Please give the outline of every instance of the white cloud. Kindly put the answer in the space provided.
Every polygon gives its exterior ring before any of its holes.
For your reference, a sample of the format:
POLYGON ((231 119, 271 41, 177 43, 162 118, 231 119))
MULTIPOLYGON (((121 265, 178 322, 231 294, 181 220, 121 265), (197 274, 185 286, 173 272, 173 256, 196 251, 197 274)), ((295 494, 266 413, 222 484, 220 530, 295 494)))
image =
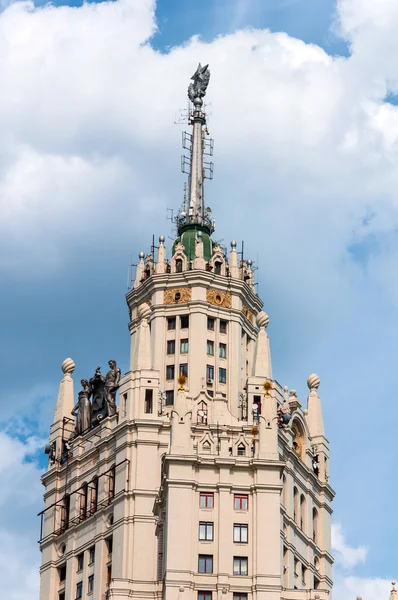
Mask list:
POLYGON ((1 479, 0 496, 0 577, 2 584, 2 596, 8 600, 32 600, 38 596, 40 553, 36 542, 39 530, 39 523, 36 515, 41 508, 42 488, 40 481, 41 471, 34 459, 36 453, 43 441, 33 437, 22 441, 8 435, 0 430, 0 475, 1 479))
POLYGON ((354 600, 360 597, 364 600, 388 600, 391 588, 391 584, 389 581, 377 578, 353 577, 337 578, 335 581, 333 592, 333 600, 354 600))
POLYGON ((359 564, 365 563, 368 550, 365 546, 360 546, 356 548, 348 545, 342 530, 341 524, 334 524, 332 527, 332 547, 334 550, 335 561, 343 570, 350 570, 359 564))
MULTIPOLYGON (((79 268, 75 249, 95 247, 106 252, 125 238, 133 241, 144 229, 150 237, 149 224, 158 227, 167 206, 177 207, 182 196, 178 168, 180 147, 173 121, 177 106, 185 104, 185 88, 198 60, 211 64, 212 77, 208 94, 211 105, 210 128, 216 139, 215 180, 207 187, 207 197, 220 224, 216 236, 246 237, 248 252, 260 254, 263 287, 267 282, 267 302, 276 306, 288 302, 291 315, 280 346, 290 375, 307 367, 309 343, 312 356, 329 371, 329 397, 335 399, 338 416, 354 404, 352 398, 361 398, 363 410, 354 417, 360 419, 370 399, 367 375, 389 366, 378 350, 390 336, 395 351, 397 320, 388 320, 388 309, 398 307, 398 284, 396 280, 398 208, 398 108, 382 102, 388 90, 398 90, 398 5, 391 0, 340 0, 338 5, 342 32, 351 42, 353 53, 349 58, 331 58, 319 47, 270 31, 246 30, 205 43, 195 38, 163 55, 152 48, 149 41, 155 29, 154 4, 148 0, 121 0, 102 4, 86 3, 79 8, 46 6, 36 11, 31 2, 17 2, 0 14, 0 129, 2 137, 0 160, 0 271, 31 283, 60 267, 63 273, 79 268), (378 251, 367 255, 361 244, 374 237, 378 251), (354 241, 359 247, 359 260, 354 259, 348 248, 354 241), (351 359, 358 352, 368 353, 367 362, 351 359)), ((24 497, 23 479, 38 480, 37 467, 24 463, 25 450, 18 443, 3 436, 0 441, 13 457, 15 474, 2 464, 17 509, 24 497)), ((365 559, 365 548, 350 548, 337 528, 336 548, 343 564, 351 568, 365 559)), ((349 578, 338 584, 350 595, 360 582, 369 590, 374 581, 349 578)), ((380 378, 377 392, 387 398, 391 387, 380 378)), ((360 443, 361 463, 374 459, 360 443)), ((4 506, 10 502, 9 492, 2 491, 0 501, 4 506)), ((391 461, 385 438, 383 465, 391 461)), ((30 501, 34 502, 39 490, 32 482, 30 501)))

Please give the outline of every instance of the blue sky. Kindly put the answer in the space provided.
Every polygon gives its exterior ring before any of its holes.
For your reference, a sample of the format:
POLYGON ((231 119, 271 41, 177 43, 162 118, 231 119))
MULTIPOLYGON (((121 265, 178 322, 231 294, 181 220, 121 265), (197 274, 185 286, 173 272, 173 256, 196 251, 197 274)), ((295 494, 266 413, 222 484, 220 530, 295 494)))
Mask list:
POLYGON ((395 100, 398 92, 398 8, 388 0, 341 0, 337 5, 329 0, 205 1, 196 4, 174 0, 119 0, 110 4, 57 4, 52 6, 11 3, 0 15, 0 78, 4 92, 0 100, 0 277, 0 357, 2 369, 0 436, 0 469, 8 484, 1 493, 0 539, 15 551, 15 572, 4 572, 9 600, 32 600, 37 596, 38 524, 35 515, 41 508, 40 470, 46 463, 41 449, 51 423, 64 357, 71 356, 76 363, 75 382, 115 357, 123 371, 127 369, 129 348, 125 294, 129 259, 150 248, 152 235, 171 235, 166 210, 180 206, 184 179, 179 171, 180 127, 173 124, 179 107, 184 106, 187 82, 198 61, 211 62, 212 78, 208 93, 211 131, 215 139, 215 177, 205 192, 217 220, 217 240, 245 239, 246 252, 257 262, 259 291, 269 316, 273 370, 278 382, 296 389, 305 404, 307 375, 318 372, 327 434, 330 440, 332 485, 337 491, 335 506, 336 600, 387 598, 389 579, 398 576, 394 550, 398 527, 390 513, 391 499, 396 496, 395 389, 398 289, 395 272, 398 256, 398 114, 395 100), (18 575, 18 542, 23 544, 29 576, 23 582, 18 575))

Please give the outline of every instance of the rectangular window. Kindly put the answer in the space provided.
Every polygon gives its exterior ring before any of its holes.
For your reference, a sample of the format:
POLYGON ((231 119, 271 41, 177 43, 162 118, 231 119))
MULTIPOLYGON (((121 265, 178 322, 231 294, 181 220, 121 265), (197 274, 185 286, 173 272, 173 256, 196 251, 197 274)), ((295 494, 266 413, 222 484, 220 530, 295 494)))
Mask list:
POLYGON ((95 560, 95 546, 94 546, 89 549, 89 565, 90 565, 94 564, 95 560))
POLYGON ((198 562, 198 572, 201 573, 213 573, 213 556, 211 555, 199 555, 198 562))
POLYGON ((233 596, 233 600, 247 600, 247 593, 236 593, 234 592, 233 596))
POLYGON ((167 329, 170 330, 175 330, 176 328, 176 318, 174 317, 169 317, 171 318, 167 318, 167 329))
POLYGON ((94 575, 90 575, 88 578, 88 594, 93 593, 94 587, 94 575))
POLYGON ((82 553, 77 556, 77 570, 78 572, 83 570, 84 562, 84 554, 82 553))
POLYGON ((145 401, 144 412, 150 415, 153 411, 153 389, 146 389, 145 392, 145 401))
POLYGON ((201 540, 212 541, 213 539, 214 523, 212 522, 199 522, 199 540, 201 540))
POLYGON ((180 343, 180 353, 188 353, 188 339, 182 339, 180 343))
POLYGON ((223 343, 220 343, 219 348, 219 357, 222 358, 226 358, 227 354, 227 345, 223 343))
POLYGON ((248 496, 246 495, 235 494, 234 497, 234 509, 237 510, 248 510, 248 496))
POLYGON ((207 340, 207 354, 211 356, 215 355, 214 354, 214 342, 210 340, 207 340))
POLYGON ((255 407, 257 416, 260 415, 261 415, 261 396, 257 395, 254 395, 253 400, 253 407, 254 409, 255 407))
POLYGON ((175 366, 173 365, 167 365, 166 368, 166 380, 174 380, 175 374, 175 366))
POLYGON ((246 524, 234 524, 233 535, 233 541, 236 543, 248 543, 248 525, 246 524))
POLYGON ((183 315, 185 316, 181 316, 180 319, 181 328, 184 329, 188 328, 189 326, 189 315, 183 315))
POLYGON ((107 577, 106 575, 107 581, 107 585, 109 586, 110 582, 111 584, 112 574, 112 566, 111 564, 107 566, 107 577))
POLYGON ((175 340, 168 340, 167 343, 167 354, 170 355, 174 355, 175 353, 175 340))
POLYGON ((166 406, 172 406, 174 403, 174 390, 167 390, 166 393, 166 406))
POLYGON ((66 577, 66 563, 58 568, 59 578, 60 583, 65 581, 66 577))
POLYGON ((207 365, 206 368, 206 378, 209 383, 209 380, 213 381, 214 379, 214 366, 210 365, 207 365))
POLYGON ((219 383, 224 384, 226 383, 227 377, 227 372, 225 368, 219 368, 219 383))
POLYGON ((214 494, 212 493, 206 493, 202 492, 201 494, 200 492, 200 508, 213 508, 214 506, 214 494))
POLYGON ((108 555, 112 555, 113 549, 113 537, 110 537, 105 540, 106 542, 107 549, 108 551, 108 555))
POLYGON ((233 574, 236 575, 241 575, 245 576, 248 575, 248 561, 247 557, 234 557, 233 560, 233 574))
POLYGON ((181 363, 179 366, 179 372, 180 376, 182 375, 186 377, 188 377, 188 364, 186 363, 181 363))
POLYGON ((219 329, 220 333, 227 333, 227 321, 225 320, 220 320, 219 329))
POLYGON ((61 592, 60 594, 59 592, 58 600, 65 600, 65 592, 61 592))
POLYGON ((83 592, 83 582, 81 581, 82 582, 78 582, 76 586, 76 599, 78 599, 82 598, 83 592))
POLYGON ((213 318, 208 317, 207 322, 207 329, 211 331, 214 331, 215 327, 215 319, 213 318))
POLYGON ((212 600, 212 592, 210 591, 199 591, 198 594, 198 600, 212 600))

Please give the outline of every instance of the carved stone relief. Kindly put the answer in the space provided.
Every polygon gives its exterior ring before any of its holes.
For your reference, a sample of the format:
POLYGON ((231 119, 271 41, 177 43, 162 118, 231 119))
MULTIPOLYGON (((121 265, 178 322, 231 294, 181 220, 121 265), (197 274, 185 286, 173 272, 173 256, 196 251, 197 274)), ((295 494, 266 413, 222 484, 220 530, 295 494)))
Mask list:
POLYGON ((191 288, 176 288, 172 289, 164 290, 164 304, 176 304, 183 303, 191 301, 192 297, 192 292, 191 288))
POLYGON ((208 303, 220 306, 226 308, 232 308, 232 294, 216 290, 207 290, 206 295, 206 299, 208 303))

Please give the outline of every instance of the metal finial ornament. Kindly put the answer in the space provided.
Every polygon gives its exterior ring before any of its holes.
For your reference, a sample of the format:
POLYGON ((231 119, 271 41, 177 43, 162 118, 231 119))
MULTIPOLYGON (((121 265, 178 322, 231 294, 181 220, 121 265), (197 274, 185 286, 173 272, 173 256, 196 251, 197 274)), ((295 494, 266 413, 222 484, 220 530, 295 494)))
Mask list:
POLYGON ((200 63, 199 64, 196 71, 190 79, 194 82, 189 85, 188 90, 188 96, 191 101, 196 105, 201 105, 203 101, 202 100, 206 93, 210 78, 210 72, 208 68, 209 64, 202 67, 200 63))

